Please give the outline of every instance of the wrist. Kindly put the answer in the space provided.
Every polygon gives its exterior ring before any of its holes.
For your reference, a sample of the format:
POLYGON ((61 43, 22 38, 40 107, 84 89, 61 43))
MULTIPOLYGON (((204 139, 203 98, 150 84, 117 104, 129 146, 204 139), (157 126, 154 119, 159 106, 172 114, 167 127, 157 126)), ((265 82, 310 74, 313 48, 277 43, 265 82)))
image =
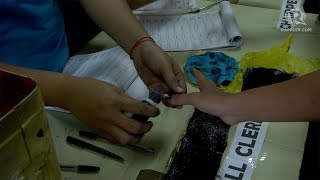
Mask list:
POLYGON ((143 54, 148 52, 148 49, 153 46, 156 46, 156 44, 152 38, 150 37, 142 37, 133 44, 130 50, 129 55, 132 60, 134 60, 140 58, 143 54))
POLYGON ((248 120, 247 115, 246 111, 245 113, 245 108, 243 108, 243 102, 245 102, 241 100, 241 95, 239 94, 228 94, 227 96, 220 106, 221 110, 219 114, 219 116, 223 119, 224 119, 227 124, 232 125, 240 123, 248 120))
POLYGON ((60 94, 59 100, 62 107, 63 108, 68 110, 72 110, 72 107, 74 103, 75 99, 76 98, 74 98, 77 93, 77 89, 79 90, 78 85, 81 78, 67 75, 61 83, 61 86, 59 94, 60 94))

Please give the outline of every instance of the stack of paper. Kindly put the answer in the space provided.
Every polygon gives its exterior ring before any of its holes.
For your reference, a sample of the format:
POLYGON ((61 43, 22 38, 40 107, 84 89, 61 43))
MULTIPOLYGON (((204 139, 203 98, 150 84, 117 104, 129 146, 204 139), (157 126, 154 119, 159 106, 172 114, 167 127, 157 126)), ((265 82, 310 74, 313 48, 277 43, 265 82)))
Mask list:
POLYGON ((148 14, 159 15, 174 14, 178 14, 191 12, 199 10, 197 8, 197 6, 195 0, 155 0, 155 1, 137 9, 132 12, 135 14, 143 15, 148 14))
POLYGON ((168 16, 158 16, 148 15, 138 16, 138 18, 151 36, 157 43, 160 47, 167 51, 175 51, 198 50, 203 49, 224 48, 239 47, 242 43, 242 37, 230 4, 228 1, 219 2, 220 10, 218 11, 210 11, 203 13, 168 16))

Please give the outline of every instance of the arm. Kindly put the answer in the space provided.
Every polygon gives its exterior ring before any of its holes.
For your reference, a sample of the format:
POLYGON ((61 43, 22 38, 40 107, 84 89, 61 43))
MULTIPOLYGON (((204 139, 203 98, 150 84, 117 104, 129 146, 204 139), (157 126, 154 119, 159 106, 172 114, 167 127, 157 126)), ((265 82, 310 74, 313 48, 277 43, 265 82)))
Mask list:
POLYGON ((149 36, 147 32, 143 28, 142 26, 136 18, 132 13, 130 8, 126 0, 80 0, 81 5, 82 5, 89 15, 100 27, 104 31, 114 39, 125 51, 129 53, 131 46, 140 38, 145 36, 149 36))
POLYGON ((22 68, 4 64, 0 62, 0 68, 7 71, 28 76, 37 81, 41 91, 43 99, 46 105, 55 106, 70 110, 72 113, 94 130, 109 140, 123 144, 128 144, 137 143, 141 137, 141 135, 149 131, 152 125, 152 122, 139 122, 126 117, 122 112, 130 112, 133 114, 139 114, 143 116, 153 117, 159 114, 159 110, 155 107, 149 106, 133 99, 124 94, 120 89, 108 83, 88 78, 73 77, 68 75, 59 73, 22 68))
POLYGON ((1 69, 18 74, 24 75, 30 77, 32 77, 38 84, 41 90, 43 100, 47 106, 55 106, 67 109, 66 100, 64 97, 68 97, 69 96, 68 91, 69 91, 68 86, 72 81, 76 79, 76 77, 69 76, 65 74, 58 73, 46 71, 37 70, 33 70, 19 67, 6 64, 0 62, 0 69, 1 69))
POLYGON ((320 122, 320 70, 307 75, 281 83, 245 91, 236 95, 228 102, 234 111, 233 116, 241 121, 253 119, 253 120, 280 121, 311 121, 315 120, 320 122))
POLYGON ((199 93, 193 93, 186 95, 177 95, 169 102, 176 105, 190 104, 205 112, 217 115, 229 124, 235 124, 240 122, 249 120, 277 122, 282 121, 320 121, 320 85, 319 81, 320 77, 320 71, 317 71, 304 76, 281 83, 248 90, 234 95, 218 91, 212 81, 207 79, 197 70, 193 69, 192 71, 197 79, 201 92, 199 93))
MULTIPOLYGON (((129 6, 126 0, 80 0, 80 2, 89 15, 107 34, 109 34, 128 54, 136 41, 143 37, 149 36, 135 16, 133 15, 129 6)), ((132 56, 134 61, 135 66, 141 78, 150 90, 160 87, 162 92, 174 91, 172 93, 182 93, 186 92, 186 87, 183 73, 174 60, 155 43, 151 41, 145 41, 134 49, 132 56)))

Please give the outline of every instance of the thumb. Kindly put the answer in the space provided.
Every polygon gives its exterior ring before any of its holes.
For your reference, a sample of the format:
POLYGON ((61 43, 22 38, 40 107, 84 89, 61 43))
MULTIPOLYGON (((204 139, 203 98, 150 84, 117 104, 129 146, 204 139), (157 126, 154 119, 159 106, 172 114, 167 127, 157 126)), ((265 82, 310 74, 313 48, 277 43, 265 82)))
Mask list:
POLYGON ((182 93, 186 91, 181 87, 175 74, 172 66, 168 66, 168 67, 162 69, 161 73, 165 81, 165 82, 170 89, 177 93, 182 93))
POLYGON ((168 102, 172 105, 177 105, 175 106, 184 105, 195 105, 198 98, 198 94, 200 93, 191 93, 187 94, 182 94, 174 95, 171 100, 168 100, 168 102))

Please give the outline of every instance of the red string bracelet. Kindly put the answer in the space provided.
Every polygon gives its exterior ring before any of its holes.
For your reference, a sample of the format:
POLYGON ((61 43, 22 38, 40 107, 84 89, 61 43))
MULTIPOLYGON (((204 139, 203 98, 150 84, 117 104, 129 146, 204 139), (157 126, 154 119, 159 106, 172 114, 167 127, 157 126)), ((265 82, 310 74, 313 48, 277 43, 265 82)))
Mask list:
POLYGON ((133 50, 141 44, 146 41, 154 41, 151 37, 147 36, 149 37, 143 37, 136 41, 132 47, 129 54, 131 60, 132 59, 133 60, 132 56, 133 52, 133 50))

